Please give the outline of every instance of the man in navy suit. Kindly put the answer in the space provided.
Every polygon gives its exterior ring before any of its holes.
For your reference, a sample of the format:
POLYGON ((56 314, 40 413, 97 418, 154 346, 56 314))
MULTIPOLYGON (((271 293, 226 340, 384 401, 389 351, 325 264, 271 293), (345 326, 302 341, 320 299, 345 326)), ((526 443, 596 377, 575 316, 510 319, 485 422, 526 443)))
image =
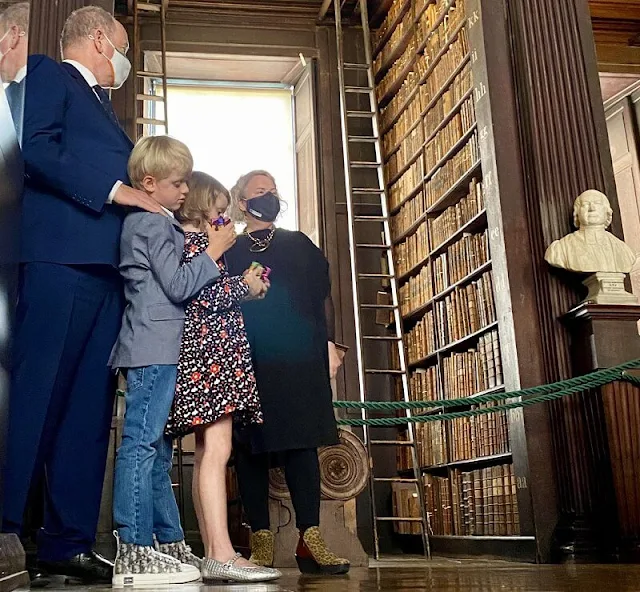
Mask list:
POLYGON ((19 141, 21 137, 21 133, 23 114, 25 80, 27 68, 29 17, 29 2, 21 2, 8 7, 0 16, 0 75, 19 141))
POLYGON ((114 379, 107 366, 110 352, 118 334, 123 307, 122 285, 118 272, 120 235, 125 205, 159 213, 160 207, 144 193, 128 186, 127 163, 133 144, 119 124, 105 88, 120 88, 129 74, 127 31, 110 14, 98 7, 85 7, 71 14, 64 27, 61 44, 64 61, 61 65, 45 56, 31 56, 28 61, 23 140, 25 180, 21 226, 21 272, 14 338, 3 523, 3 531, 20 533, 30 485, 45 477, 45 524, 38 534, 38 567, 45 571, 91 582, 112 582, 112 564, 93 552, 98 519, 115 389, 114 379))

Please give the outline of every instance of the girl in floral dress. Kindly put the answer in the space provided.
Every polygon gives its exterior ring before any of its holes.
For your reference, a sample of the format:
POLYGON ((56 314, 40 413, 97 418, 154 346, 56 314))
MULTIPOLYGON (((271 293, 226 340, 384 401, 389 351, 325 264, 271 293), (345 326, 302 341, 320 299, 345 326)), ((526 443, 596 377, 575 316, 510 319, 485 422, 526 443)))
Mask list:
MULTIPOLYGON (((261 279, 262 268, 249 269, 241 276, 229 277, 223 261, 217 261, 222 277, 204 290, 187 306, 179 362, 175 397, 166 432, 179 437, 195 431, 196 446, 193 482, 193 498, 206 555, 205 562, 211 559, 222 564, 230 562, 234 568, 255 568, 253 564, 237 556, 230 541, 227 522, 226 467, 231 453, 233 420, 247 424, 263 422, 251 359, 251 354, 239 305, 244 300, 263 297, 269 284, 261 279)), ((206 227, 225 213, 230 199, 228 191, 217 181, 206 173, 194 172, 189 183, 189 195, 176 215, 185 233, 184 264, 205 250, 208 244, 206 227)))

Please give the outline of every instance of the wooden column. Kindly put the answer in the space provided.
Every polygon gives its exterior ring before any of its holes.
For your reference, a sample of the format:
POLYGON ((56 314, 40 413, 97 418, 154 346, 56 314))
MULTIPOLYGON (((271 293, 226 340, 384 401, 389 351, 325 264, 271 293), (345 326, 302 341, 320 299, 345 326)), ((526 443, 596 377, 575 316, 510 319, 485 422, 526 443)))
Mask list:
POLYGON ((75 10, 87 5, 94 5, 101 6, 113 14, 114 0, 30 0, 30 21, 29 54, 43 54, 56 59, 60 59, 60 35, 67 17, 75 10))
MULTIPOLYGON (((512 48, 512 65, 517 105, 529 245, 532 255, 537 305, 537 322, 542 349, 546 383, 572 376, 569 333, 558 319, 576 305, 581 296, 580 285, 572 275, 551 270, 543 260, 544 251, 550 243, 571 231, 571 213, 575 198, 585 189, 598 189, 607 194, 614 210, 613 231, 620 236, 621 228, 604 115, 599 89, 596 59, 587 1, 583 0, 506 0, 512 48)), ((601 550, 603 505, 612 499, 611 476, 607 471, 609 454, 603 407, 600 397, 585 394, 549 404, 551 419, 560 520, 556 546, 569 553, 601 550)))

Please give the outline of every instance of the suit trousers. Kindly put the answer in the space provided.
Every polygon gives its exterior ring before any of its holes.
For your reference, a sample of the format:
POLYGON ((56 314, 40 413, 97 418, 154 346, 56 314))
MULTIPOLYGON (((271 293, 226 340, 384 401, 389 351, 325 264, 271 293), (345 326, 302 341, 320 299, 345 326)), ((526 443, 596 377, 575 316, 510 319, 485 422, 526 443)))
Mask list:
POLYGON ((95 542, 115 393, 115 374, 106 366, 119 330, 123 309, 122 283, 115 269, 105 266, 70 266, 47 263, 26 263, 21 267, 13 351, 4 502, 3 531, 21 534, 24 514, 31 485, 44 478, 45 499, 44 526, 38 534, 38 557, 43 560, 60 561, 90 550, 95 542))

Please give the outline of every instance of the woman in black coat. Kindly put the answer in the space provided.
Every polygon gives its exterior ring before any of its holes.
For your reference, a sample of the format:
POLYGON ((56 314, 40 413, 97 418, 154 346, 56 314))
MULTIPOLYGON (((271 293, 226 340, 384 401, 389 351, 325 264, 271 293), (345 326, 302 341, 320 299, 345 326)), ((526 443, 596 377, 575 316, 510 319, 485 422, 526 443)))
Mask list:
POLYGON ((274 537, 270 530, 268 499, 268 473, 270 466, 283 466, 300 533, 296 556, 300 570, 307 573, 339 574, 348 572, 349 563, 328 550, 319 532, 320 494, 320 476, 317 447, 338 444, 330 381, 341 363, 333 340, 333 307, 331 301, 328 263, 322 252, 302 233, 279 229, 274 225, 281 204, 273 176, 265 171, 253 171, 240 179, 232 191, 232 212, 247 223, 245 231, 225 257, 231 274, 241 273, 255 261, 270 269, 270 289, 265 299, 243 304, 242 309, 251 348, 259 395, 265 423, 237 431, 235 447, 236 466, 241 497, 252 528, 252 562, 262 565, 272 566, 274 537))

